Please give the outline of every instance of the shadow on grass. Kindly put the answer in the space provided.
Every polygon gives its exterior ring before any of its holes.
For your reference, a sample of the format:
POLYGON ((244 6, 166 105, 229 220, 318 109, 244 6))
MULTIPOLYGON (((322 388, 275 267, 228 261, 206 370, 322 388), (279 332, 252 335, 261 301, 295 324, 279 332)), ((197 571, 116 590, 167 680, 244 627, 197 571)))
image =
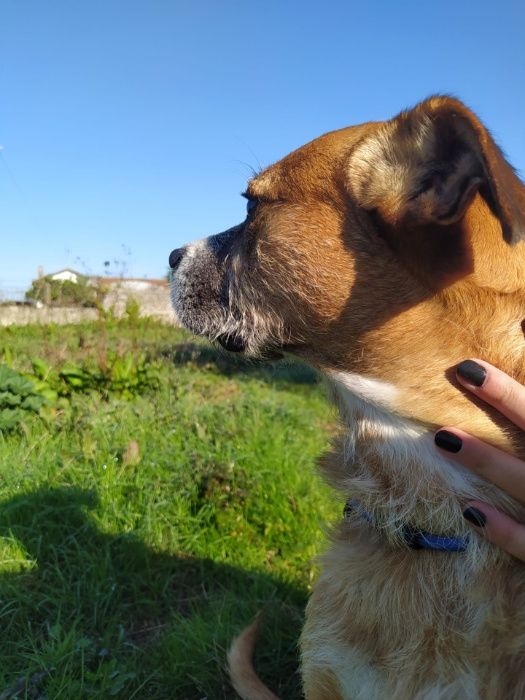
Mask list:
POLYGON ((191 365, 201 368, 212 368, 226 376, 243 375, 274 383, 315 384, 319 382, 319 376, 314 370, 305 364, 295 360, 284 359, 271 361, 247 359, 241 355, 236 355, 210 345, 187 341, 165 350, 161 353, 164 357, 172 360, 175 365, 191 365))
POLYGON ((233 698, 224 667, 225 650, 232 638, 263 606, 266 610, 256 661, 258 672, 283 699, 300 698, 296 648, 306 594, 266 574, 254 574, 213 561, 153 551, 132 534, 118 535, 103 532, 96 526, 97 500, 94 493, 73 488, 42 489, 12 498, 0 504, 0 535, 26 553, 27 565, 0 575, 0 617, 3 633, 0 642, 0 653, 4 687, 0 687, 0 698, 20 697, 89 698, 124 697, 162 699, 233 698))

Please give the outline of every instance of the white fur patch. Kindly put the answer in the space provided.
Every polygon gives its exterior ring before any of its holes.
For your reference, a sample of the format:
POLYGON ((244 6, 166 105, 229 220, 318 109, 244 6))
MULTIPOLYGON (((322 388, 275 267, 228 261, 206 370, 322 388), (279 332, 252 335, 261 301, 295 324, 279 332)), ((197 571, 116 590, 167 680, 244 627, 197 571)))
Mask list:
MULTIPOLYGON (((381 670, 377 668, 366 654, 357 648, 337 645, 328 640, 317 644, 314 652, 303 654, 303 663, 309 667, 310 673, 318 675, 325 667, 336 677, 342 696, 346 700, 407 700, 405 681, 394 672, 389 677, 381 670)), ((467 669, 454 680, 449 682, 432 682, 416 694, 413 700, 479 700, 479 688, 475 672, 471 669, 467 669)))
POLYGON ((184 248, 184 255, 178 267, 173 276, 172 295, 172 300, 177 312, 178 310, 176 304, 180 302, 180 294, 175 295, 175 289, 183 287, 186 282, 191 269, 192 263, 195 258, 205 252, 208 246, 208 238, 204 238, 195 241, 184 248))
POLYGON ((386 692, 386 685, 384 675, 373 666, 369 658, 362 652, 355 648, 338 645, 328 642, 320 643, 312 654, 305 654, 303 658, 314 674, 325 668, 335 675, 339 684, 343 698, 354 700, 385 700, 388 696, 386 692))
POLYGON ((363 653, 358 650, 353 648, 349 648, 339 655, 339 663, 336 674, 343 691, 343 697, 355 700, 383 700, 386 698, 385 691, 386 690, 384 676, 371 663, 369 659, 363 653))
POLYGON ((190 259, 194 257, 199 253, 206 249, 208 245, 209 238, 202 238, 204 239, 199 239, 186 246, 185 251, 185 257, 190 258, 190 259))
POLYGON ((392 409, 399 394, 398 389, 393 385, 389 383, 365 377, 356 373, 337 371, 330 371, 328 376, 335 382, 339 390, 342 390, 342 395, 345 403, 352 412, 357 408, 356 399, 379 406, 392 409))
MULTIPOLYGON (((319 673, 324 668, 329 669, 337 679, 343 698, 350 700, 385 700, 389 698, 396 700, 408 700, 402 687, 397 687, 395 676, 389 678, 373 664, 370 658, 359 649, 352 647, 345 647, 328 642, 317 645, 315 652, 302 656, 312 673, 319 673)), ((418 693, 413 700, 479 700, 479 691, 476 675, 472 670, 468 670, 450 683, 432 683, 418 693)))
POLYGON ((425 425, 417 423, 402 415, 402 392, 392 384, 352 373, 330 371, 327 376, 332 380, 344 422, 347 427, 347 450, 351 459, 356 432, 364 423, 377 437, 370 446, 370 451, 379 456, 384 465, 393 470, 404 469, 408 461, 421 465, 421 477, 439 477, 455 495, 470 498, 477 498, 477 491, 474 485, 482 482, 467 469, 443 456, 435 447, 433 436, 425 425))
POLYGON ((450 683, 440 683, 427 688, 417 695, 416 700, 479 700, 480 696, 478 684, 474 671, 467 671, 450 683))

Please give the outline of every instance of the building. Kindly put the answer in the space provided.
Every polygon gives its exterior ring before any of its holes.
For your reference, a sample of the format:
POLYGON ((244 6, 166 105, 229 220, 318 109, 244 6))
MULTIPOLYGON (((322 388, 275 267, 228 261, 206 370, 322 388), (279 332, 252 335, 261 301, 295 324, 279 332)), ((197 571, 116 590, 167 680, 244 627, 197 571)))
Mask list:
POLYGON ((70 268, 65 268, 53 273, 41 276, 50 280, 57 281, 69 281, 77 284, 80 280, 88 278, 88 277, 70 268))

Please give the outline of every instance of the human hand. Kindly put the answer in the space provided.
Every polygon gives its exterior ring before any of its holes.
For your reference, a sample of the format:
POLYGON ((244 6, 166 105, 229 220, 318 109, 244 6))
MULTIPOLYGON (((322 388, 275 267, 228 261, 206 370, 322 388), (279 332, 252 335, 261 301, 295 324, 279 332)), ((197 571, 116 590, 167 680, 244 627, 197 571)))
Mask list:
MULTIPOLYGON (((447 456, 469 468, 483 478, 495 484, 520 502, 525 503, 525 462, 490 445, 454 427, 446 427, 435 433, 435 443, 441 449, 447 452, 447 456)), ((494 407, 519 427, 525 431, 525 387, 520 384, 490 364, 480 360, 466 360, 458 365, 456 369, 457 379, 465 388, 494 407)), ((519 559, 525 562, 525 525, 520 524, 488 504, 478 501, 471 501, 466 504, 463 515, 474 526, 476 530, 492 542, 519 559)))

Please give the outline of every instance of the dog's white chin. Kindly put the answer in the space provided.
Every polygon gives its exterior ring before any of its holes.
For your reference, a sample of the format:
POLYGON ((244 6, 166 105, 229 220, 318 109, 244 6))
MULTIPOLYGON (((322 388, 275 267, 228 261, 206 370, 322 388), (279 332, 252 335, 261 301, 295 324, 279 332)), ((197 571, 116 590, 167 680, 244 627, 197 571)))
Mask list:
POLYGON ((227 351, 237 353, 241 352, 253 355, 259 353, 258 345, 254 341, 253 335, 247 334, 240 323, 228 317, 228 313, 219 307, 213 312, 201 313, 193 308, 188 309, 185 305, 178 290, 172 288, 171 298, 173 307, 178 320, 184 328, 196 335, 206 338, 211 342, 217 342, 227 351))

